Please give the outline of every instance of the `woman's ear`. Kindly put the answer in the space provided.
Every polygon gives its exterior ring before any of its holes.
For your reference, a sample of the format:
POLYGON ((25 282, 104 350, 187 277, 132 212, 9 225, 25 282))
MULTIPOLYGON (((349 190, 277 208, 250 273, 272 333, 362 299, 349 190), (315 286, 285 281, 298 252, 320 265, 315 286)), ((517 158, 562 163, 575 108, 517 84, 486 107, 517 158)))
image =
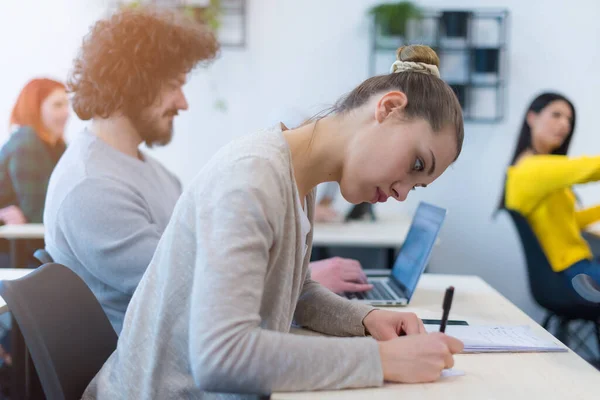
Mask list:
POLYGON ((378 122, 381 123, 395 111, 402 110, 407 106, 408 102, 407 96, 402 92, 398 91, 394 91, 388 93, 381 97, 377 104, 375 117, 378 122))
POLYGON ((533 111, 529 111, 527 114, 526 119, 528 126, 529 124, 530 130, 533 125, 534 125, 536 120, 537 120, 538 114, 533 111))

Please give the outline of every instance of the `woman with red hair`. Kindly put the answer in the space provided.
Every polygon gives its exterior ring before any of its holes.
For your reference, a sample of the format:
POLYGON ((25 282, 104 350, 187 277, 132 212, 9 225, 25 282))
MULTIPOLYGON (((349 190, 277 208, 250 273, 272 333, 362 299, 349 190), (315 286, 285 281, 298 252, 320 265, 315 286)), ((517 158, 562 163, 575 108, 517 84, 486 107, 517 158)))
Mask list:
MULTIPOLYGON (((0 224, 41 223, 49 179, 54 168, 66 148, 63 138, 64 130, 69 114, 69 102, 64 84, 50 79, 32 79, 22 90, 14 106, 10 120, 10 128, 16 128, 6 143, 0 150, 0 224)), ((9 332, 0 339, 0 382, 7 374, 6 369, 11 364, 9 352, 9 332)), ((8 257, 8 244, 4 241, 0 241, 0 262, 6 264, 8 257)), ((32 248, 37 246, 38 242, 32 241, 23 249, 31 260, 32 248)), ((5 326, 8 320, 0 323, 5 326)))
POLYGON ((11 113, 10 126, 17 128, 0 151, 0 224, 41 223, 47 188, 50 176, 56 164, 66 148, 63 138, 64 130, 69 114, 69 102, 64 84, 50 79, 32 79, 22 90, 11 113))

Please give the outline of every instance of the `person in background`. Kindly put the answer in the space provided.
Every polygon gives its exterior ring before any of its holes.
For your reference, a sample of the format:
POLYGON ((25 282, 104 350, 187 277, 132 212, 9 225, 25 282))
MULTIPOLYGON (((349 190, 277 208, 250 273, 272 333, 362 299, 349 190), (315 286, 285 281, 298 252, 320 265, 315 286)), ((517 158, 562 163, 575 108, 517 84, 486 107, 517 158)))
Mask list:
MULTIPOLYGON (((589 225, 600 221, 600 205, 584 209, 576 209, 577 200, 571 186, 600 180, 600 156, 590 156, 572 157, 566 156, 574 133, 576 118, 576 113, 572 102, 562 95, 555 93, 543 93, 536 97, 527 109, 515 150, 506 174, 503 193, 497 209, 508 209, 517 211, 526 218, 537 237, 554 271, 562 275, 571 283, 577 275, 583 274, 592 278, 596 283, 600 284, 600 263, 596 261, 588 244, 582 235, 582 231, 589 225)), ((575 286, 576 291, 585 298, 595 295, 592 288, 575 286)))
POLYGON ((334 200, 339 193, 339 185, 335 182, 326 182, 318 186, 317 191, 317 200, 315 208, 315 222, 339 222, 341 217, 340 216, 333 206, 334 200))
MULTIPOLYGON (((69 102, 64 83, 42 77, 30 81, 22 89, 13 108, 8 126, 12 131, 7 142, 0 148, 0 225, 10 225, 30 223, 41 223, 49 180, 52 172, 65 150, 64 131, 69 115, 69 102)), ((24 260, 29 264, 33 261, 33 251, 44 244, 42 240, 32 240, 21 243, 19 259, 24 260)), ((9 244, 3 239, 0 243, 0 264, 9 265, 9 244)))
POLYGON ((460 155, 464 134, 461 106, 451 88, 440 78, 436 53, 426 45, 401 47, 391 73, 366 80, 336 104, 333 113, 293 130, 280 125, 263 132, 243 136, 223 147, 198 174, 181 197, 155 253, 131 301, 116 349, 84 392, 83 399, 152 398, 211 399, 219 392, 264 394, 280 391, 302 391, 381 386, 386 381, 418 383, 436 381, 444 369, 454 366, 453 355, 463 350, 461 341, 439 332, 428 334, 416 314, 379 310, 338 296, 311 279, 309 263, 312 244, 316 185, 333 179, 339 183, 343 197, 352 204, 382 202, 390 198, 403 202, 411 190, 432 184, 460 155), (293 323, 334 337, 307 336, 289 333, 293 323))
MULTIPOLYGON (((21 91, 11 113, 9 128, 13 130, 8 140, 0 150, 0 225, 10 225, 32 223, 41 223, 48 184, 52 172, 65 150, 64 131, 69 115, 69 103, 64 84, 54 80, 43 78, 37 78, 28 82, 21 91)), ((0 340, 0 368, 3 372, 0 375, 4 376, 12 363, 10 353, 10 317, 5 313, 0 321, 3 334, 0 340)), ((18 257, 28 263, 21 268, 33 263, 33 253, 36 248, 43 247, 43 239, 23 241, 18 251, 24 253, 18 257)), ((0 240, 0 263, 7 267, 10 258, 8 241, 0 240)))
POLYGON ((50 79, 32 79, 22 90, 12 111, 10 124, 15 130, 0 151, 0 223, 7 224, 41 223, 49 180, 52 172, 65 150, 64 131, 69 115, 69 101, 64 84, 50 79))

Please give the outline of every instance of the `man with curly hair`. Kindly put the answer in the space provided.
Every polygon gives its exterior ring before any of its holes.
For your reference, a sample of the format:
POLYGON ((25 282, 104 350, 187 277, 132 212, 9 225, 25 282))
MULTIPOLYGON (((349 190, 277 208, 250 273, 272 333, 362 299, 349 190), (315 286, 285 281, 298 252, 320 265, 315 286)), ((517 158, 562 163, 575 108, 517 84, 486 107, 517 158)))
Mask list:
POLYGON ((69 81, 69 88, 73 95, 73 109, 82 120, 91 120, 91 125, 72 142, 54 170, 50 181, 44 215, 46 248, 55 261, 69 267, 83 279, 96 295, 117 333, 121 331, 124 315, 131 298, 152 257, 181 192, 181 185, 177 178, 157 161, 138 148, 143 141, 149 146, 168 144, 172 138, 174 118, 189 106, 181 89, 188 73, 201 63, 210 61, 216 56, 219 46, 213 34, 202 25, 177 13, 145 8, 126 9, 97 22, 84 39, 69 81))

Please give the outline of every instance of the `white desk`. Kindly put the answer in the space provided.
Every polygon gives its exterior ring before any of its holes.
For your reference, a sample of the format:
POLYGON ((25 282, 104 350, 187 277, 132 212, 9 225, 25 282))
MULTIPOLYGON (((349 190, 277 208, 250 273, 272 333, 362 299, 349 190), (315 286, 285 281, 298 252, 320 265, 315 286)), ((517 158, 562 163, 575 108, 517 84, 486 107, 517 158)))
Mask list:
POLYGON ((364 247, 399 248, 401 247, 410 226, 412 218, 409 216, 400 215, 394 216, 381 216, 375 221, 357 221, 325 223, 315 223, 314 228, 313 241, 313 245, 318 246, 341 246, 364 247))
POLYGON ((45 231, 43 224, 24 224, 22 225, 8 225, 0 226, 0 238, 11 240, 16 239, 43 239, 45 231))
MULTIPOLYGON (((282 400, 309 399, 367 399, 371 400, 388 399, 443 399, 464 400, 521 399, 525 400, 542 399, 597 399, 600 394, 600 373, 577 355, 570 351, 566 353, 490 354, 462 354, 455 357, 455 368, 466 372, 465 376, 445 378, 431 384, 387 384, 382 387, 356 390, 294 393, 273 393, 272 399, 282 400)), ((552 337, 544 329, 482 280, 476 277, 424 274, 410 306, 402 310, 415 312, 422 318, 441 318, 441 304, 445 288, 453 284, 456 289, 450 319, 465 319, 471 324, 527 324, 539 335, 552 337)), ((295 332, 305 334, 313 334, 305 331, 295 332)))
POLYGON ((0 226, 0 239, 5 239, 10 241, 10 268, 19 268, 25 266, 29 258, 28 251, 34 252, 22 243, 25 240, 39 239, 43 240, 45 232, 43 224, 24 224, 22 225, 8 225, 0 226))
MULTIPOLYGON (((32 269, 23 269, 25 268, 20 269, 0 268, 0 281, 5 280, 11 280, 18 279, 28 274, 34 270, 32 269)), ((0 315, 8 311, 5 301, 0 296, 0 315)))
POLYGON ((314 227, 313 242, 313 252, 317 253, 319 258, 326 258, 330 257, 327 248, 332 246, 359 248, 376 248, 386 250, 386 265, 391 268, 395 259, 396 251, 401 248, 409 229, 412 220, 412 216, 400 215, 391 216, 379 215, 377 221, 355 221, 345 222, 315 223, 314 227))

